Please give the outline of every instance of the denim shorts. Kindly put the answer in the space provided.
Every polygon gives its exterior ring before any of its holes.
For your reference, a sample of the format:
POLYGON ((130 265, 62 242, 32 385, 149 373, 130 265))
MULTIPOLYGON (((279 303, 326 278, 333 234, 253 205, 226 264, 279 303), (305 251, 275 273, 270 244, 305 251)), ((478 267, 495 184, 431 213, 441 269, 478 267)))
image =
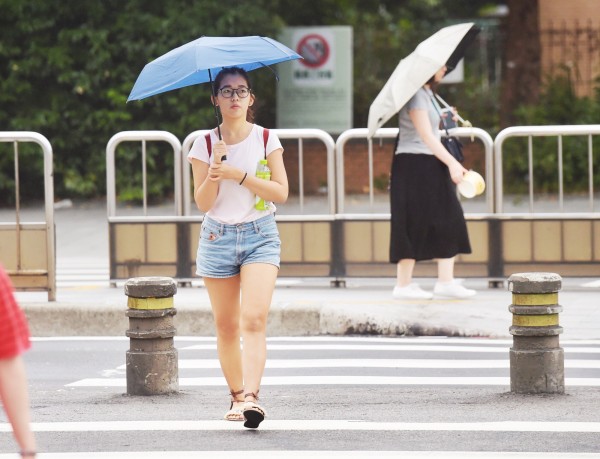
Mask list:
POLYGON ((196 263, 197 267, 196 274, 203 277, 218 278, 225 278, 232 277, 240 273, 241 266, 252 263, 265 263, 275 265, 278 269, 280 265, 280 250, 281 244, 278 229, 273 214, 259 218, 255 221, 237 224, 222 224, 210 218, 205 216, 201 227, 196 263))

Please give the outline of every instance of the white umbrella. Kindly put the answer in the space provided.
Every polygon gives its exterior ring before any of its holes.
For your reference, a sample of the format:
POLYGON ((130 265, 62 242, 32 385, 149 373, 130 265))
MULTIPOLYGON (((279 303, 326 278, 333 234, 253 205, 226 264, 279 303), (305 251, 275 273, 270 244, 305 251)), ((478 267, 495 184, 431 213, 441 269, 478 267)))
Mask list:
POLYGON ((416 49, 406 58, 402 59, 370 107, 368 121, 368 137, 372 138, 377 129, 383 125, 403 107, 410 99, 441 67, 445 65, 452 70, 464 54, 464 50, 480 30, 472 23, 464 23, 446 27, 440 30, 418 45, 416 49))

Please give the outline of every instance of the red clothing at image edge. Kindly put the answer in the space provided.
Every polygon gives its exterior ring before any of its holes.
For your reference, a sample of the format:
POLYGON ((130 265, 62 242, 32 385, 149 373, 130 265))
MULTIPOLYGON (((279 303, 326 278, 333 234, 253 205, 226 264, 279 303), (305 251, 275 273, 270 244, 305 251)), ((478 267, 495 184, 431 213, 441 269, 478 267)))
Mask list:
POLYGON ((29 329, 25 315, 16 302, 13 292, 13 286, 8 275, 0 265, 0 359, 12 358, 21 354, 31 347, 29 329))

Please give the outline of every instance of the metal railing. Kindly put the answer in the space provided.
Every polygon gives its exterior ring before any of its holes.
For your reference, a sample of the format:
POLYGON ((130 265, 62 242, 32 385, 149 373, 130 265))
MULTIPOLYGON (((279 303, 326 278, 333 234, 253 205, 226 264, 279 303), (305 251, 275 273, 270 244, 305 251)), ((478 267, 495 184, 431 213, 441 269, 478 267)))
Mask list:
MULTIPOLYGON (((56 301, 56 265, 55 242, 54 207, 53 166, 53 149, 47 138, 37 132, 23 131, 0 132, 0 142, 5 143, 12 142, 14 146, 15 182, 15 215, 16 247, 16 268, 15 275, 47 275, 47 284, 45 288, 48 292, 48 301, 56 301), (45 220, 43 224, 46 237, 46 271, 41 273, 37 270, 33 272, 22 268, 21 239, 21 231, 23 226, 20 215, 20 188, 19 155, 18 146, 19 142, 30 142, 41 146, 44 158, 44 198, 45 220)), ((21 287, 27 290, 38 290, 37 285, 25 285, 21 287)), ((18 285, 16 289, 21 289, 18 285)))
POLYGON ((503 147, 506 139, 517 137, 527 137, 528 145, 527 151, 528 157, 528 178, 529 212, 534 213, 534 174, 533 151, 533 137, 557 137, 558 173, 558 189, 559 211, 564 212, 564 184, 563 161, 563 136, 587 136, 588 177, 589 211, 594 212, 593 162, 593 151, 592 136, 600 134, 600 125, 567 125, 563 126, 524 126, 510 127, 503 130, 497 135, 494 142, 495 200, 495 208, 497 213, 503 213, 504 192, 503 187, 503 147))
POLYGON ((169 143, 173 149, 174 157, 174 209, 175 215, 181 216, 183 211, 182 204, 181 156, 181 143, 172 133, 165 131, 158 131, 151 130, 147 131, 125 131, 115 134, 109 141, 106 148, 107 210, 109 218, 116 217, 116 181, 115 154, 117 146, 123 142, 141 142, 142 150, 142 171, 143 215, 147 217, 147 152, 146 143, 152 141, 160 141, 169 143))
MULTIPOLYGON (((384 246, 389 235, 389 213, 378 213, 373 205, 375 200, 373 143, 385 139, 393 139, 399 131, 395 128, 378 130, 373 139, 367 140, 367 129, 353 129, 342 133, 336 142, 325 132, 313 129, 273 129, 281 140, 297 140, 297 151, 287 143, 283 146, 297 155, 299 210, 292 206, 292 212, 276 215, 288 250, 282 260, 282 275, 295 277, 312 276, 332 277, 341 283, 346 276, 393 276, 394 268, 389 264, 384 246), (345 169, 350 151, 368 155, 368 193, 371 210, 349 213, 346 208, 345 169), (303 167, 307 152, 304 143, 307 139, 321 141, 325 147, 327 158, 327 201, 305 193, 307 175, 303 167), (346 144, 352 139, 362 140, 367 144, 351 150, 346 144), (306 212, 307 206, 316 203, 320 212, 326 208, 329 213, 306 212), (315 247, 315 235, 321 244, 315 247)), ((192 210, 191 168, 187 156, 195 140, 206 134, 209 130, 197 130, 188 135, 181 146, 171 134, 160 131, 143 131, 116 134, 107 146, 107 191, 111 252, 111 280, 138 272, 147 275, 168 272, 179 281, 188 282, 193 278, 194 255, 193 250, 202 215, 192 210), (115 217, 114 149, 119 142, 125 140, 168 140, 179 160, 175 159, 175 216, 148 216, 146 210, 143 217, 115 217)), ((510 214, 502 212, 502 142, 510 136, 530 136, 539 135, 588 135, 589 175, 592 183, 592 135, 600 132, 600 126, 565 126, 561 127, 530 127, 510 128, 502 132, 494 142, 488 133, 478 128, 453 128, 448 134, 463 138, 475 138, 482 143, 487 186, 485 196, 486 211, 467 214, 467 223, 474 242, 474 253, 459 257, 457 267, 460 275, 503 279, 508 272, 542 266, 574 275, 590 275, 596 272, 599 256, 594 248, 600 246, 597 234, 598 216, 591 213, 574 216, 565 214, 510 214)), ((434 263, 421 266, 420 275, 433 275, 434 263)), ((310 154, 322 154, 322 146, 310 143, 310 154)), ((590 199, 593 207, 593 186, 590 185, 590 199)), ((562 158, 558 172, 562 182, 562 158)), ((562 153, 559 139, 559 158, 562 153)))
MULTIPOLYGON (((368 164, 369 202, 372 208, 374 204, 373 142, 377 139, 388 139, 395 138, 398 133, 398 128, 379 128, 372 139, 367 139, 368 129, 364 128, 346 130, 338 138, 336 142, 336 186, 338 213, 345 213, 345 195, 344 155, 346 143, 353 139, 363 139, 367 142, 368 164)), ((493 169, 493 150, 494 142, 490 135, 481 128, 454 128, 449 130, 449 135, 461 138, 477 138, 483 144, 485 157, 486 201, 488 212, 494 212, 493 180, 494 178, 493 169)), ((445 136, 445 131, 440 131, 440 134, 445 136)))

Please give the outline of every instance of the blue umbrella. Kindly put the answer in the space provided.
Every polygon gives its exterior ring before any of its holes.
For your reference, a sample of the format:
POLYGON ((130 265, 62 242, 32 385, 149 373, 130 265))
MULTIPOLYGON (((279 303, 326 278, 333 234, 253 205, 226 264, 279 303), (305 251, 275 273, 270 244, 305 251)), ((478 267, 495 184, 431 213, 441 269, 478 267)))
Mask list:
MULTIPOLYGON (((275 40, 266 37, 252 36, 244 37, 202 37, 172 50, 147 64, 139 75, 129 96, 127 101, 143 99, 154 95, 192 85, 208 82, 212 83, 212 76, 227 67, 239 67, 247 71, 303 57, 275 40)), ((215 113, 219 122, 219 118, 215 107, 215 113)))

